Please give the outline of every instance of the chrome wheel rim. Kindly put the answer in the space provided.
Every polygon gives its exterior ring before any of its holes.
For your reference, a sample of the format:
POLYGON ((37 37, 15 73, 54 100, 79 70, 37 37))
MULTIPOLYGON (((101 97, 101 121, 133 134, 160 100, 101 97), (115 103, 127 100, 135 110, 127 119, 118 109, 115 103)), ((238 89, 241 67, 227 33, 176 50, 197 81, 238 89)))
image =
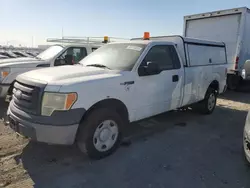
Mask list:
POLYGON ((93 143, 95 147, 99 152, 103 152, 107 151, 113 147, 117 140, 119 132, 118 129, 118 127, 115 121, 111 120, 106 120, 99 124, 95 131, 93 138, 93 143))
POLYGON ((211 93, 208 99, 208 110, 211 111, 212 111, 215 105, 216 101, 215 94, 213 93, 211 93))

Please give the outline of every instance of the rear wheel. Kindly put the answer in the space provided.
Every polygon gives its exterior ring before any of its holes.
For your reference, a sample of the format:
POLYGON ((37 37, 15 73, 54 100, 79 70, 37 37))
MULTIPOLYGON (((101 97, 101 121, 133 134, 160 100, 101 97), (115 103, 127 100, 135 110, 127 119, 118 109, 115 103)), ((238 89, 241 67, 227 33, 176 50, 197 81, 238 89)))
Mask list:
POLYGON ((208 88, 207 92, 206 93, 205 98, 204 100, 197 104, 196 109, 203 114, 211 114, 214 110, 216 106, 217 96, 217 95, 216 91, 212 88, 208 88))
POLYGON ((118 147, 120 143, 122 135, 123 120, 116 112, 110 109, 104 108, 100 108, 102 109, 97 109, 92 112, 87 116, 85 120, 80 127, 77 138, 77 143, 80 150, 85 153, 91 158, 95 159, 99 159, 107 156, 113 153, 118 147))

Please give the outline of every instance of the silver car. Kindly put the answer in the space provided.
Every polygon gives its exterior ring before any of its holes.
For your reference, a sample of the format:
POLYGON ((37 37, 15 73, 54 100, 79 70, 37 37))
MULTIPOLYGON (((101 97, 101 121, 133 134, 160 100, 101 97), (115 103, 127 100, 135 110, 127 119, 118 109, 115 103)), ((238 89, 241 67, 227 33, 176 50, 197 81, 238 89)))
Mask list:
POLYGON ((249 111, 247 116, 244 129, 243 142, 244 151, 245 157, 249 164, 250 162, 250 111, 249 111))

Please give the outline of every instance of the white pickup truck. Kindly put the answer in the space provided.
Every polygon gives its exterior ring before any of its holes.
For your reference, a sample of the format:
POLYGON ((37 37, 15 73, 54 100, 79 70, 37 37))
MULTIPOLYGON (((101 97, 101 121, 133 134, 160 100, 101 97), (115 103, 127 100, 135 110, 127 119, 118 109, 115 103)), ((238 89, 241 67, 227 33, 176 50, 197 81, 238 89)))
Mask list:
POLYGON ((119 145, 123 131, 129 122, 133 122, 168 111, 182 107, 193 105, 206 115, 212 113, 216 105, 217 95, 223 92, 226 87, 226 69, 227 63, 224 43, 220 43, 180 37, 181 36, 171 36, 169 37, 158 37, 147 40, 140 40, 118 43, 110 43, 100 48, 82 60, 79 65, 48 68, 31 71, 18 76, 14 85, 13 96, 8 109, 6 123, 16 132, 37 141, 53 144, 71 145, 76 141, 81 151, 85 152, 92 158, 100 158, 111 154, 119 145))
POLYGON ((64 65, 68 65, 72 64, 77 63, 83 58, 101 46, 101 42, 100 45, 94 44, 96 45, 90 44, 74 44, 54 45, 50 47, 35 57, 18 58, 12 59, 8 59, 0 60, 0 98, 5 98, 7 95, 7 101, 11 94, 12 90, 14 81, 18 75, 28 71, 40 68, 57 66, 64 65))

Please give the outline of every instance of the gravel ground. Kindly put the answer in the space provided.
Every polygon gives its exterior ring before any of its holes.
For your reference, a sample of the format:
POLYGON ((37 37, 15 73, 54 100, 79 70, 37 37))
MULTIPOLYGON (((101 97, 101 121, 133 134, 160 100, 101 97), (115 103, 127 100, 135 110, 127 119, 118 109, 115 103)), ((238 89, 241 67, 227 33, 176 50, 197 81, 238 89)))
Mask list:
MULTIPOLYGON (((250 169, 246 166, 242 157, 242 133, 247 111, 250 107, 250 93, 228 92, 218 98, 217 107, 212 115, 204 116, 191 111, 175 111, 162 114, 146 120, 129 125, 126 134, 127 141, 122 145, 116 153, 104 159, 97 161, 92 161, 80 153, 75 146, 70 147, 52 146, 32 142, 17 136, 12 130, 0 123, 0 187, 43 187, 47 188, 52 187, 78 188, 82 187, 89 188, 102 187, 113 188, 139 188, 154 187, 159 188, 163 187, 192 188, 230 187, 235 188, 246 188, 250 187, 250 169)), ((7 108, 1 103, 0 118, 7 108)))

